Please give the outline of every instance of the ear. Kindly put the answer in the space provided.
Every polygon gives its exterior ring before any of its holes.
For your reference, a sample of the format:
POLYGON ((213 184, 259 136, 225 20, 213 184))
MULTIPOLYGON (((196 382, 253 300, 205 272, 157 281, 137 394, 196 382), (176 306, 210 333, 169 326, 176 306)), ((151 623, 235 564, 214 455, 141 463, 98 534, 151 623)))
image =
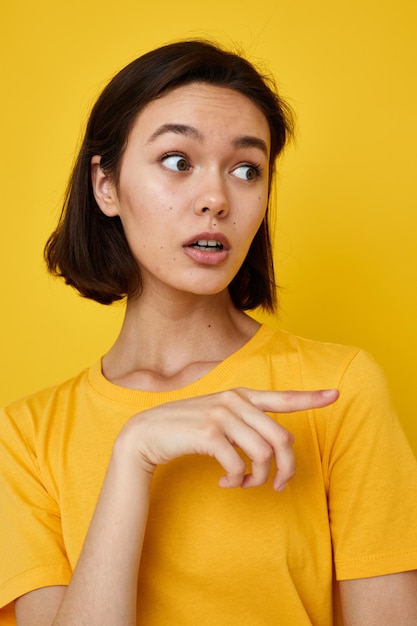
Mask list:
POLYGON ((101 156, 97 155, 92 157, 91 162, 91 176, 93 192, 97 203, 102 212, 108 217, 112 217, 119 215, 118 204, 118 199, 115 187, 108 175, 104 172, 100 165, 101 156))

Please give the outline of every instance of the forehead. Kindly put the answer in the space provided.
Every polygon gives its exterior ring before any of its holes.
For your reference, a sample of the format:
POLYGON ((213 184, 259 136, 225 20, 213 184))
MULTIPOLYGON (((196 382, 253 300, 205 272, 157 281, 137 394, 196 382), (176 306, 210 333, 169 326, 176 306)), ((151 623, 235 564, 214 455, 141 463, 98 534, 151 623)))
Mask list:
POLYGON ((159 98, 148 103, 139 114, 132 129, 132 133, 141 135, 145 142, 155 135, 158 128, 168 124, 189 124, 196 127, 203 136, 217 131, 229 136, 233 135, 237 136, 250 135, 257 136, 265 141, 269 147, 270 141, 270 133, 268 121, 260 108, 244 95, 233 89, 202 83, 193 83, 175 88, 159 98))

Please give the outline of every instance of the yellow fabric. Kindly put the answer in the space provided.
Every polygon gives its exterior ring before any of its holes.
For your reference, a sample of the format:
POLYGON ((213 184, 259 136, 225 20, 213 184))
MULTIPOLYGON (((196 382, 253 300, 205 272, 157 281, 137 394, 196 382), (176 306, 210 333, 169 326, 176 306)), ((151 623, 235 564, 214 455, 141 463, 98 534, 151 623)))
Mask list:
MULTIPOLYGON (((338 387, 341 393, 337 404, 323 409, 276 417, 295 435, 297 474, 282 494, 274 493, 270 484, 250 490, 221 490, 216 483, 223 472, 213 459, 189 455, 156 469, 139 583, 140 626, 214 624, 218 626, 242 625, 325 626, 340 622, 332 616, 333 580, 374 576, 417 568, 417 465, 395 417, 380 369, 367 354, 355 348, 313 342, 264 327, 241 349, 201 379, 184 388, 164 393, 134 391, 113 385, 102 376, 99 362, 70 381, 15 403, 1 413, 0 605, 6 605, 19 595, 41 586, 69 583, 91 518, 115 437, 129 416, 163 402, 240 386, 262 389, 302 389, 338 387)), ((15 622, 5 612, 0 612, 0 623, 8 626, 15 622)))

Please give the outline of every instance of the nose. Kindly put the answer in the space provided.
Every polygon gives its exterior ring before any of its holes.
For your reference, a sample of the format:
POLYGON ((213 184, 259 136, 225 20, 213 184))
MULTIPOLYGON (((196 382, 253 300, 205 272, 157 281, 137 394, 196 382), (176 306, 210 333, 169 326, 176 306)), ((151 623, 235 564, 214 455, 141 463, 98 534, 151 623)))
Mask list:
POLYGON ((205 181, 200 187, 194 202, 194 212, 199 215, 207 214, 214 218, 214 217, 223 218, 228 214, 229 210, 227 195, 224 188, 224 184, 219 177, 215 177, 211 176, 210 179, 205 181))

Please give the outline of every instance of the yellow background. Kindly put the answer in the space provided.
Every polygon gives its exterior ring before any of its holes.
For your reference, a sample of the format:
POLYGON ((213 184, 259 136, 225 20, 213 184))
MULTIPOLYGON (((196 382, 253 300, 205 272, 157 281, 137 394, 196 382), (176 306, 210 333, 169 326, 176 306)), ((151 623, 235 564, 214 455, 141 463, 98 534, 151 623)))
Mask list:
POLYGON ((266 62, 298 115, 298 139, 282 161, 277 196, 276 255, 281 294, 281 312, 273 323, 310 338, 360 345, 373 353, 386 371, 406 431, 417 453, 417 330, 417 189, 416 180, 417 114, 417 5, 414 0, 284 0, 172 1, 46 0, 2 0, 0 33, 1 65, 1 213, 0 404, 73 375, 104 353, 116 336, 123 312, 121 305, 107 308, 81 299, 69 288, 48 277, 43 269, 42 248, 58 217, 62 195, 86 115, 97 93, 117 70, 144 51, 178 38, 204 36, 241 45, 255 62, 266 62))

